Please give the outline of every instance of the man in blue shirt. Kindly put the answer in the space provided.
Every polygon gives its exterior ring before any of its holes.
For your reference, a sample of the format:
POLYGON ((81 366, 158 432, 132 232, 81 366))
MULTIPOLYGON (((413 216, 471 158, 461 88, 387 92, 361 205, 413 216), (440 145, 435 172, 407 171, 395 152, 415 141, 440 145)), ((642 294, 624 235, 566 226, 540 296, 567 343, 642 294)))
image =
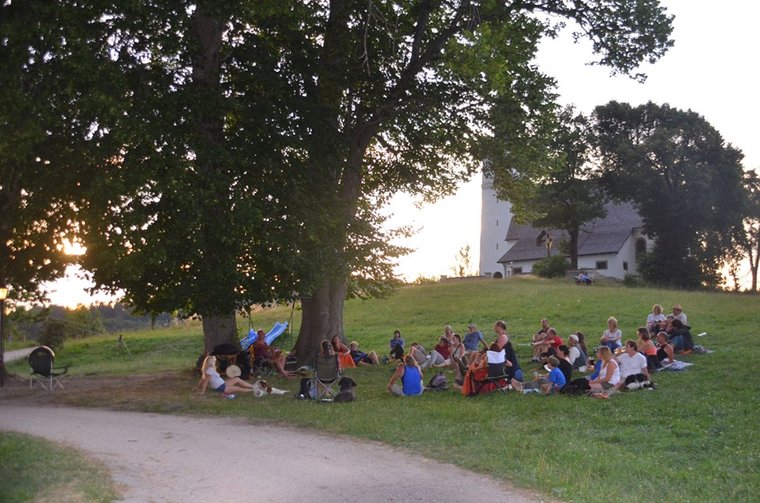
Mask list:
POLYGON ((467 325, 468 330, 468 334, 464 338, 463 343, 466 353, 478 352, 478 344, 481 342, 486 349, 487 345, 481 332, 477 330, 476 325, 472 323, 467 325))

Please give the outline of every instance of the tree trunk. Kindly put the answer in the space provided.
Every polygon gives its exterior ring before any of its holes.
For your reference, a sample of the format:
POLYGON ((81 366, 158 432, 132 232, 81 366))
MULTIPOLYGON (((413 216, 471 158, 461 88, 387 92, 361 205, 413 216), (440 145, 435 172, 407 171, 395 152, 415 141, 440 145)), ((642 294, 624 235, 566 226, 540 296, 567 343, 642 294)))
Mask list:
POLYGON ((345 279, 333 279, 328 281, 318 289, 314 291, 312 295, 301 299, 302 309, 302 322, 295 348, 298 360, 298 365, 312 364, 316 355, 319 351, 322 340, 329 339, 336 335, 340 336, 342 340, 345 339, 343 329, 343 312, 347 290, 347 285, 345 279))
POLYGON ((580 229, 577 228, 569 230, 569 236, 570 240, 569 244, 570 260, 570 268, 575 270, 578 269, 578 246, 579 230, 580 229))
POLYGON ((206 353, 211 353, 215 345, 226 343, 231 344, 239 348, 239 344, 236 323, 236 317, 234 311, 226 315, 210 316, 203 316, 202 321, 204 337, 204 348, 206 353))

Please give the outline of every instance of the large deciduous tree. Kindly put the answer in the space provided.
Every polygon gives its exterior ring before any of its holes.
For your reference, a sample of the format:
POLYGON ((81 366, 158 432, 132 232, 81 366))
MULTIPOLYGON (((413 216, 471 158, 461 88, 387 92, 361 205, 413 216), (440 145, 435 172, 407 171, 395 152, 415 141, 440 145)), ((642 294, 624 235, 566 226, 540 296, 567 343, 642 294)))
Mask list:
MULTIPOLYGON (((323 242, 331 244, 319 251, 328 258, 312 271, 315 275, 303 304, 303 320, 296 349, 301 360, 315 352, 321 338, 343 333, 342 314, 350 265, 343 257, 347 251, 347 233, 356 217, 356 204, 367 195, 405 190, 412 192, 441 192, 474 170, 478 159, 488 158, 492 166, 507 166, 526 173, 537 168, 545 158, 545 133, 555 110, 552 91, 553 81, 531 64, 540 37, 553 34, 554 27, 542 15, 576 22, 580 33, 590 38, 601 62, 621 72, 630 72, 644 60, 656 61, 670 45, 671 21, 656 1, 595 1, 578 6, 576 2, 429 1, 404 6, 396 2, 335 0, 308 4, 310 21, 301 24, 301 40, 317 41, 311 73, 303 75, 304 114, 314 134, 305 141, 310 168, 317 171, 325 184, 324 204, 334 222, 323 242)), ((289 51, 293 65, 300 56, 289 51)))
POLYGON ((704 118, 693 112, 651 103, 635 107, 623 103, 611 102, 595 109, 594 116, 599 158, 606 188, 616 198, 633 202, 644 220, 645 231, 656 239, 654 249, 646 257, 641 269, 645 279, 656 283, 691 288, 702 285, 716 286, 721 282, 720 263, 732 246, 737 234, 742 232, 743 200, 741 153, 723 140, 721 136, 704 118))

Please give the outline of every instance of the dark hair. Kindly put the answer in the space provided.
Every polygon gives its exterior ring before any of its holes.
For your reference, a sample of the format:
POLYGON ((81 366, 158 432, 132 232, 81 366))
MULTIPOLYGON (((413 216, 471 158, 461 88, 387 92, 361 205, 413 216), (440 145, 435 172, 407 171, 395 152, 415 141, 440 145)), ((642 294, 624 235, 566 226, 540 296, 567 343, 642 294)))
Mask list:
POLYGON ((507 330, 507 327, 506 322, 502 321, 504 320, 500 320, 496 322, 495 325, 500 327, 505 330, 507 330))
POLYGON ((400 338, 401 335, 401 332, 399 330, 395 330, 394 333, 394 338, 397 334, 400 338))
POLYGON ((631 347, 635 352, 638 348, 636 341, 630 340, 628 340, 625 345, 631 347))
POLYGON ((681 320, 677 319, 674 318, 671 322, 671 326, 675 328, 681 328, 684 326, 681 320))
POLYGON ((497 351, 497 352, 501 351, 501 349, 496 342, 493 342, 489 348, 489 350, 493 351, 497 351))
POLYGON ((321 345, 322 353, 325 354, 330 354, 332 350, 332 342, 326 339, 321 340, 321 345))
POLYGON ((585 343, 585 335, 581 332, 579 331, 574 334, 578 336, 578 342, 584 353, 584 354, 588 355, 588 350, 585 343))
POLYGON ((563 345, 558 346, 558 350, 564 355, 569 355, 569 348, 568 346, 563 344, 563 345))

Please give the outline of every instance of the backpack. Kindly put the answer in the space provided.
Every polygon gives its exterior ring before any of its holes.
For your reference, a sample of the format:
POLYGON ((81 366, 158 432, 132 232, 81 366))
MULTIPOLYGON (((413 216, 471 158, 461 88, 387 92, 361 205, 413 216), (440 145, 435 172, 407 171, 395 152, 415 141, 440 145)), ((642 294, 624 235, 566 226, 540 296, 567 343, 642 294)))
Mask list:
POLYGON ((316 399, 316 386, 313 378, 302 378, 300 381, 300 385, 299 392, 295 396, 295 398, 302 399, 316 399))
POLYGON ((447 389, 447 377, 441 372, 439 372, 431 378, 428 384, 427 389, 435 391, 441 391, 447 389))

